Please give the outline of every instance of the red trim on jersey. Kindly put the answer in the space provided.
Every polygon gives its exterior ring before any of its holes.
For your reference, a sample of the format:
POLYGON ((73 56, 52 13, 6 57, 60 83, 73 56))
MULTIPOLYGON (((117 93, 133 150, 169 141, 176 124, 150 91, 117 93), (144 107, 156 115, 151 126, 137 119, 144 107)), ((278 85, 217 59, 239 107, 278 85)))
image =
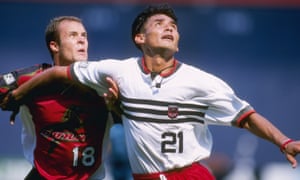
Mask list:
POLYGON ((143 56, 142 58, 142 65, 143 71, 147 74, 151 73, 151 72, 147 67, 145 63, 145 60, 143 56))
POLYGON ((169 72, 165 73, 163 73, 159 74, 163 77, 166 77, 170 75, 175 72, 175 71, 177 67, 178 61, 175 59, 173 64, 172 67, 169 72))
POLYGON ((244 123, 243 122, 246 118, 247 117, 251 114, 257 112, 253 109, 249 111, 240 116, 238 120, 237 121, 237 126, 241 128, 244 128, 242 127, 244 123))
MULTIPOLYGON (((174 59, 173 64, 169 72, 165 73, 158 73, 161 75, 159 76, 166 77, 170 75, 175 72, 176 69, 178 64, 178 60, 174 59)), ((147 68, 145 61, 145 59, 146 58, 142 57, 142 67, 145 73, 148 74, 152 72, 147 68)))
POLYGON ((67 75, 68 79, 72 79, 71 80, 73 79, 71 72, 71 66, 70 64, 67 68, 67 75))

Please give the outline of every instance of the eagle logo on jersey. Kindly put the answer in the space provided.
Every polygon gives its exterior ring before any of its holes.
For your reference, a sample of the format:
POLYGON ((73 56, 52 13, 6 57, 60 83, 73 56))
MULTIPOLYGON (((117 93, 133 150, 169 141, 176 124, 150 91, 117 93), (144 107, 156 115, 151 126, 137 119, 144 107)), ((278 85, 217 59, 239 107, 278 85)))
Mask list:
POLYGON ((169 105, 168 108, 168 117, 172 119, 176 118, 178 116, 179 112, 178 111, 178 107, 174 105, 169 105))

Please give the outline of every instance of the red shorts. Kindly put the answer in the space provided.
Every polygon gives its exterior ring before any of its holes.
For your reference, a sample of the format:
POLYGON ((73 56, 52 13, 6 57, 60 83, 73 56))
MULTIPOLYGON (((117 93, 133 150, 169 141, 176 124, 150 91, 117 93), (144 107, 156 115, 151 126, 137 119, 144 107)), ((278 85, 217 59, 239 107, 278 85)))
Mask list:
POLYGON ((198 163, 193 163, 192 165, 177 169, 159 173, 145 174, 133 174, 134 180, 215 180, 214 176, 210 173, 208 169, 198 163))

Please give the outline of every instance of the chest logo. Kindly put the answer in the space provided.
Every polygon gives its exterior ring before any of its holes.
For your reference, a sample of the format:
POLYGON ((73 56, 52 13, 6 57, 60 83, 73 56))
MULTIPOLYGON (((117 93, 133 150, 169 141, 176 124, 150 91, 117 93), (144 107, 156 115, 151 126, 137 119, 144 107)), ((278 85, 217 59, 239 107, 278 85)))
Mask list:
POLYGON ((178 111, 178 107, 174 105, 169 105, 168 108, 168 117, 172 119, 176 118, 178 116, 179 112, 178 111))

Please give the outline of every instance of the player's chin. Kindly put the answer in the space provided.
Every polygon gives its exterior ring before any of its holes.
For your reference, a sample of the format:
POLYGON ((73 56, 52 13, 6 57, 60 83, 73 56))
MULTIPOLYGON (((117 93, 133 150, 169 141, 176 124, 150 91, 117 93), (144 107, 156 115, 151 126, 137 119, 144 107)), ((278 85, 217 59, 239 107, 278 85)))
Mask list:
POLYGON ((75 59, 74 57, 75 61, 87 61, 88 57, 89 56, 83 55, 79 55, 81 56, 77 56, 75 59))
POLYGON ((177 43, 175 43, 172 41, 166 41, 160 45, 162 46, 160 47, 167 49, 177 51, 178 47, 177 43))

